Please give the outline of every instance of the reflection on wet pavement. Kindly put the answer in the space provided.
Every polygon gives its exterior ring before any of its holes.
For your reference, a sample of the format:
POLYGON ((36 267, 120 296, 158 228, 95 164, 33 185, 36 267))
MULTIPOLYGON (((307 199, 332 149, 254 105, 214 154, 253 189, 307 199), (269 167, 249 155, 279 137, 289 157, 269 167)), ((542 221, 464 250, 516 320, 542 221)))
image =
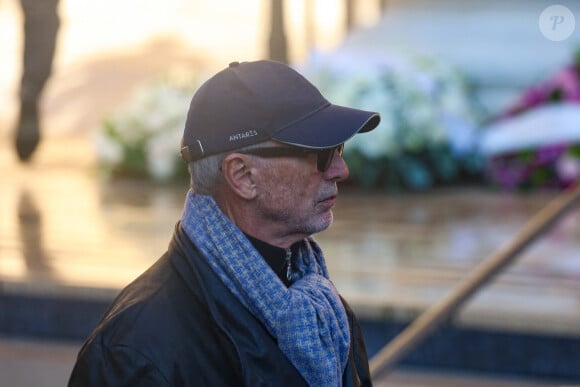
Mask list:
MULTIPOLYGON (((444 297, 475 265, 508 243, 530 217, 542 208, 556 193, 548 192, 514 196, 488 190, 472 189, 400 196, 389 196, 374 194, 342 196, 335 212, 336 220, 333 229, 319 238, 332 258, 331 267, 335 281, 358 307, 376 315, 408 318, 444 297)), ((459 322, 470 325, 534 331, 579 333, 580 269, 580 212, 576 210, 564 217, 561 223, 523 253, 507 271, 501 274, 460 312, 459 322)))
MULTIPOLYGON (((164 251, 180 214, 187 185, 168 187, 154 186, 141 182, 120 181, 107 183, 98 179, 90 163, 73 166, 62 149, 83 153, 83 145, 70 138, 71 147, 60 145, 52 149, 47 144, 35 165, 21 166, 12 160, 6 143, 0 150, 0 279, 3 291, 77 295, 92 297, 111 296, 155 261, 164 251)), ((557 193, 550 192, 514 196, 483 189, 473 189, 402 195, 354 192, 344 189, 339 199, 332 228, 316 236, 325 252, 333 280, 338 288, 360 313, 399 318, 410 318, 445 295, 471 268, 510 240, 524 223, 557 193)), ((574 211, 518 259, 515 264, 475 297, 459 315, 459 323, 474 326, 496 326, 505 329, 557 332, 580 335, 580 212, 574 211)))
POLYGON ((29 192, 25 190, 21 192, 18 205, 18 222, 20 239, 22 244, 22 257, 25 263, 28 275, 32 278, 39 276, 49 277, 53 275, 51 268, 50 258, 47 254, 42 243, 42 215, 32 198, 29 192))

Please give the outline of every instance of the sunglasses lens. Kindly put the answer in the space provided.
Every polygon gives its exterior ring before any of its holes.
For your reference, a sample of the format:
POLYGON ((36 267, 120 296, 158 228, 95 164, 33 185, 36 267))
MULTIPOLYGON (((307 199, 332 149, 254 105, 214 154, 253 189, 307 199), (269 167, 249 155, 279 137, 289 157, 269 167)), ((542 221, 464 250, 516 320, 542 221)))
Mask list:
POLYGON ((317 167, 320 172, 324 172, 329 168, 330 164, 333 154, 334 153, 332 149, 325 149, 318 152, 317 161, 317 167))
POLYGON ((333 159, 336 151, 340 155, 342 155, 344 147, 344 143, 336 147, 322 150, 318 152, 317 167, 320 172, 324 172, 329 169, 333 159))

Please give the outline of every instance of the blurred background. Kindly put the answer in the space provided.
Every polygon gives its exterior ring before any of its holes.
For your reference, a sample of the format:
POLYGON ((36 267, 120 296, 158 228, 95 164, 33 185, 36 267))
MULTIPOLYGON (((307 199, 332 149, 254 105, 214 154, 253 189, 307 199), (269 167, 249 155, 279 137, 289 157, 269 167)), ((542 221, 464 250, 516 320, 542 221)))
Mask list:
MULTIPOLYGON (((163 254, 180 213, 188 183, 185 166, 179 158, 179 141, 191 95, 203 81, 232 62, 270 58, 288 63, 309 78, 332 102, 381 112, 381 125, 373 133, 358 136, 348 143, 344 152, 352 174, 343 185, 333 227, 317 236, 326 254, 334 283, 360 316, 371 356, 398 334, 408 323, 451 291, 475 266, 510 241, 526 221, 580 178, 580 26, 580 5, 577 1, 339 0, 164 0, 87 1, 83 0, 0 0, 0 376, 11 386, 53 386, 65 384, 81 344, 116 293, 163 254)), ((381 376, 376 385, 551 385, 580 383, 580 216, 574 209, 511 265, 482 289, 448 321, 400 362, 393 372, 381 376)))

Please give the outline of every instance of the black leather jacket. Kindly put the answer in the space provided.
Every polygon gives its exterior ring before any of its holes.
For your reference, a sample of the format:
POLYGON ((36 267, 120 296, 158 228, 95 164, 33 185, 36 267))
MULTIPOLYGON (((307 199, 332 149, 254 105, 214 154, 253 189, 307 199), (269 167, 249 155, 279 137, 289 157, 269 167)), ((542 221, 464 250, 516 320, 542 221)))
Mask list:
MULTIPOLYGON (((306 386, 304 379, 278 348, 275 340, 258 320, 235 298, 214 273, 178 224, 168 251, 148 270, 122 291, 81 349, 69 381, 68 387, 141 386, 306 386)), ((351 347, 349 361, 343 376, 343 386, 371 386, 367 357, 362 334, 352 311, 343 300, 349 318, 351 331, 351 347)))

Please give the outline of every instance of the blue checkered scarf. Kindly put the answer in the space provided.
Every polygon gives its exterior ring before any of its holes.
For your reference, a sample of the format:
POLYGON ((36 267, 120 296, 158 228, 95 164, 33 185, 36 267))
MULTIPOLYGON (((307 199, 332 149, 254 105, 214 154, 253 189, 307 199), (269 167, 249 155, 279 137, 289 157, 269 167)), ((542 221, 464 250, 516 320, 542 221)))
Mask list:
POLYGON ((314 240, 309 237, 301 242, 296 262, 297 279, 290 287, 286 287, 240 230, 224 215, 211 197, 195 194, 190 191, 187 196, 181 223, 187 235, 200 250, 220 279, 246 308, 258 319, 277 340, 280 349, 311 386, 341 386, 344 369, 347 363, 350 343, 349 327, 345 311, 336 289, 330 281, 322 252, 314 240))

